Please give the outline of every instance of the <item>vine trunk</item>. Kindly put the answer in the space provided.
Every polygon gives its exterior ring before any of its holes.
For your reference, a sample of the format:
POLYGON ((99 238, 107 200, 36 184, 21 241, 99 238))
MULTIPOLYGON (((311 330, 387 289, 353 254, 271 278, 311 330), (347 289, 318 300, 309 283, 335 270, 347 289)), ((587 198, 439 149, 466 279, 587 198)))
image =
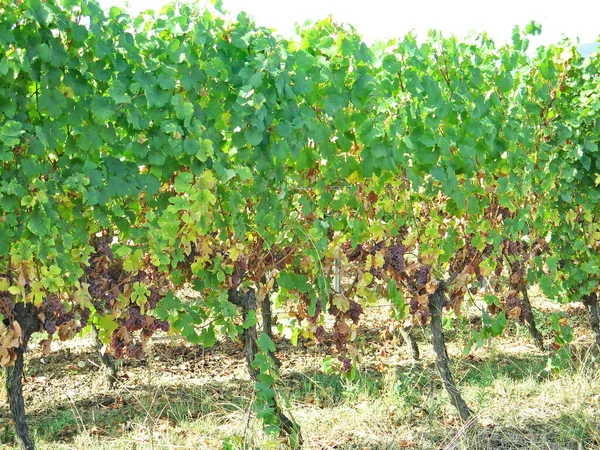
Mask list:
POLYGON ((429 310, 431 314, 431 322, 432 342, 433 348, 436 354, 436 364, 449 396, 452 404, 456 407, 462 420, 467 421, 471 418, 472 412, 469 408, 459 392, 453 379, 450 367, 450 362, 445 344, 445 340, 442 327, 442 310, 445 304, 445 298, 443 290, 444 283, 440 283, 440 287, 435 292, 429 296, 429 310))

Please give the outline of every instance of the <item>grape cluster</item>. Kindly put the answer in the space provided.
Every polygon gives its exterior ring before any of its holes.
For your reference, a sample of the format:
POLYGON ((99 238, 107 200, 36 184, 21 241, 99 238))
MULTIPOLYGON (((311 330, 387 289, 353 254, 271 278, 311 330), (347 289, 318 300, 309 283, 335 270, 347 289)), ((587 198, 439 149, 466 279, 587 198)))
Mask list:
POLYGON ((237 290, 248 270, 248 265, 246 256, 240 256, 234 265, 234 269, 231 280, 232 285, 232 289, 237 290))
POLYGON ((431 313, 428 311, 421 311, 420 317, 421 321, 421 325, 424 326, 428 323, 428 319, 431 317, 431 313))
POLYGON ((45 331, 50 335, 54 334, 58 327, 74 319, 74 312, 72 311, 67 312, 64 304, 60 299, 57 294, 51 294, 45 297, 39 308, 40 315, 43 320, 42 324, 45 331))
POLYGON ((91 312, 89 308, 82 308, 79 313, 80 321, 80 325, 83 329, 84 328, 88 325, 91 312))
POLYGON ((384 248, 385 242, 384 240, 380 241, 379 241, 373 245, 372 249, 370 253, 373 254, 377 253, 378 252, 384 248))
POLYGON ((125 320, 123 324, 129 331, 136 331, 144 328, 145 323, 145 319, 141 312, 140 307, 136 305, 129 307, 127 311, 127 315, 125 320))
POLYGON ((92 304, 98 313, 110 312, 112 309, 117 297, 121 292, 119 285, 123 272, 122 265, 118 261, 113 259, 113 253, 109 243, 111 239, 108 233, 104 232, 99 236, 95 236, 90 242, 96 251, 89 256, 89 264, 85 268, 84 282, 88 283, 92 304))
MULTIPOLYGON (((116 332, 111 338, 110 346, 116 358, 139 358, 142 354, 142 343, 131 341, 134 332, 140 332, 142 338, 146 340, 157 330, 168 331, 170 326, 169 322, 160 320, 147 315, 146 311, 154 309, 162 298, 162 291, 161 287, 165 284, 157 268, 152 262, 149 253, 144 254, 142 261, 142 268, 134 274, 128 274, 123 268, 123 263, 114 256, 110 245, 112 238, 107 231, 93 237, 90 242, 95 249, 94 253, 90 255, 89 264, 85 269, 85 276, 82 281, 87 283, 93 306, 98 314, 107 314, 120 313, 116 319, 119 325, 118 330, 126 330, 130 337, 125 342, 122 335, 116 332), (143 308, 136 304, 124 305, 119 304, 119 296, 124 296, 134 283, 142 283, 149 291, 143 308)), ((90 310, 84 309, 79 312, 82 326, 86 326, 89 320, 90 310)))
POLYGON ((337 316, 340 314, 340 310, 338 309, 336 305, 331 302, 330 301, 328 309, 328 313, 333 316, 337 316))
POLYGON ((351 360, 341 355, 338 356, 338 362, 339 360, 342 364, 342 370, 347 373, 350 371, 351 367, 351 360))
POLYGON ((326 335, 325 328, 321 325, 319 325, 316 329, 314 333, 315 341, 320 344, 324 343, 325 337, 325 333, 326 335))
POLYGON ((122 359, 125 353, 125 343, 122 338, 119 337, 115 335, 111 336, 110 344, 113 354, 116 359, 122 359))
POLYGON ((363 312, 363 309, 359 302, 354 301, 350 301, 349 308, 346 312, 345 315, 351 319, 355 324, 358 324, 360 317, 363 312))
POLYGON ((521 301, 517 294, 516 294, 509 297, 505 300, 505 310, 508 315, 512 310, 516 309, 514 308, 519 308, 520 312, 519 317, 520 320, 524 315, 524 306, 521 301))
POLYGON ((332 340, 335 346, 338 353, 342 353, 345 348, 347 339, 347 334, 336 331, 337 332, 334 332, 332 336, 332 340))
POLYGON ((137 342, 127 347, 128 357, 131 358, 136 359, 140 359, 143 355, 143 347, 141 343, 137 342))
POLYGON ((369 273, 373 276, 373 280, 369 286, 370 288, 373 284, 375 279, 383 280, 385 276, 384 268, 380 267, 372 267, 369 271, 369 273))
POLYGON ((424 287, 427 283, 429 279, 429 274, 430 270, 429 266, 423 266, 417 271, 416 276, 416 283, 418 288, 420 288, 424 287))
MULTIPOLYGON (((268 250, 264 255, 262 262, 255 260, 250 260, 250 267, 256 268, 264 265, 265 267, 277 269, 281 270, 296 256, 296 248, 292 246, 288 246, 283 248, 273 247, 268 250)), ((246 272, 248 269, 246 266, 246 272)))
POLYGON ((313 324, 316 324, 322 311, 322 305, 321 301, 317 300, 315 308, 315 312, 313 316, 308 315, 308 305, 307 308, 307 317, 309 322, 313 324))
POLYGON ((391 267, 393 271, 399 274, 404 270, 404 254, 407 248, 403 245, 392 245, 388 247, 386 255, 386 263, 391 267))
POLYGON ((147 298, 146 303, 148 309, 155 309, 162 297, 159 290, 156 286, 151 286, 149 289, 150 292, 147 298))
POLYGON ((520 256, 527 252, 530 246, 525 242, 521 241, 510 241, 505 239, 503 243, 504 245, 504 254, 507 256, 520 256))
POLYGON ((416 297, 413 296, 410 301, 409 303, 411 311, 412 312, 418 311, 420 308, 420 306, 416 297))
POLYGON ((360 259, 362 259, 364 249, 362 244, 360 244, 354 248, 351 248, 351 242, 349 239, 342 247, 346 254, 349 261, 351 262, 356 261, 360 259))
POLYGON ((12 296, 8 291, 0 292, 0 312, 5 318, 11 316, 14 310, 14 301, 12 296))

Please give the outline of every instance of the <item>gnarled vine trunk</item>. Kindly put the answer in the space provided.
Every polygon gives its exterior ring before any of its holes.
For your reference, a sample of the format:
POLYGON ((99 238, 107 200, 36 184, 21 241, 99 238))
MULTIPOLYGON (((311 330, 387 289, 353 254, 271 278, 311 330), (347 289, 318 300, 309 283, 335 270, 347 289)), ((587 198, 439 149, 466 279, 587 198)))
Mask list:
POLYGON ((597 346, 600 347, 600 321, 598 301, 598 295, 595 293, 584 296, 582 299, 582 301, 586 308, 588 312, 589 319, 591 328, 594 333, 597 346))
POLYGON ((523 300, 523 304, 525 308, 524 320, 526 325, 533 340, 536 346, 539 350, 543 351, 545 350, 543 336, 537 328, 534 315, 531 306, 526 285, 523 285, 522 289, 523 300))
POLYGON ((414 361, 418 361, 420 358, 420 353, 419 349, 418 344, 414 338, 411 333, 411 329, 409 328, 399 327, 399 331, 410 351, 411 356, 414 361))
MULTIPOLYGON (((292 444, 292 448, 300 449, 302 445, 302 438, 299 425, 285 415, 278 403, 276 397, 273 397, 274 409, 281 427, 281 432, 287 436, 292 444), (295 443, 292 441, 295 436, 295 443)), ((253 365, 256 356, 259 352, 257 342, 258 336, 256 324, 244 330, 244 349, 245 357, 250 375, 253 380, 257 382, 258 371, 253 365)), ((256 312, 257 306, 256 295, 254 290, 250 289, 246 293, 230 290, 228 294, 229 301, 238 306, 242 307, 244 322, 251 310, 256 312)))
POLYGON ((22 341, 20 347, 15 349, 16 357, 14 365, 6 368, 6 379, 5 383, 11 412, 15 426, 15 434, 20 448, 24 450, 33 450, 35 447, 33 440, 30 436, 25 413, 25 405, 23 395, 23 387, 22 383, 24 364, 24 355, 27 345, 32 333, 38 330, 40 325, 38 317, 32 309, 32 305, 26 305, 23 303, 16 303, 14 310, 14 319, 18 322, 21 327, 22 333, 22 341))
MULTIPOLYGON (((263 321, 262 325, 262 329, 265 334, 273 341, 273 335, 272 331, 273 321, 271 303, 270 299, 268 295, 266 295, 263 300, 261 304, 261 313, 263 321)), ((278 368, 281 367, 281 362, 274 353, 269 351, 269 355, 274 362, 278 368)))
POLYGON ((103 347, 103 344, 99 337, 98 330, 96 326, 92 323, 92 332, 94 341, 93 345, 101 363, 103 376, 109 389, 112 390, 117 380, 118 367, 115 358, 110 354, 102 351, 103 347))
POLYGON ((433 348, 436 354, 436 364, 441 377, 452 404, 456 407, 462 420, 466 421, 471 418, 472 412, 462 397, 454 382, 450 368, 450 362, 445 344, 445 340, 442 327, 442 310, 445 304, 444 283, 440 283, 439 287, 433 294, 429 295, 429 310, 431 314, 431 324, 432 342, 433 348))

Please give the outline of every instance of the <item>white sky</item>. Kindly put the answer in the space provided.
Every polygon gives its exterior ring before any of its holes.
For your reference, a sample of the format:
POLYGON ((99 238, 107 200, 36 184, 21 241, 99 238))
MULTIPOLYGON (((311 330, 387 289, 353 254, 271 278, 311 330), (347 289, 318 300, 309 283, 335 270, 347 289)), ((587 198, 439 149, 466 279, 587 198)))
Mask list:
MULTIPOLYGON (((505 0, 501 1, 471 0, 321 0, 223 0, 224 7, 234 15, 243 10, 253 16, 259 25, 273 28, 286 37, 293 35, 294 23, 303 23, 308 19, 317 20, 332 14, 335 20, 352 24, 367 42, 401 36, 414 28, 420 41, 426 36, 428 30, 434 28, 446 33, 463 37, 471 30, 488 32, 494 39, 501 41, 509 39, 514 25, 524 26, 532 19, 542 24, 542 36, 532 40, 533 44, 557 43, 563 34, 572 38, 579 37, 581 43, 595 42, 600 34, 600 0, 505 0)), ((98 0, 105 7, 116 5, 122 7, 129 4, 130 11, 134 13, 151 8, 160 9, 168 0, 98 0)), ((198 0, 203 4, 208 0, 198 0)))

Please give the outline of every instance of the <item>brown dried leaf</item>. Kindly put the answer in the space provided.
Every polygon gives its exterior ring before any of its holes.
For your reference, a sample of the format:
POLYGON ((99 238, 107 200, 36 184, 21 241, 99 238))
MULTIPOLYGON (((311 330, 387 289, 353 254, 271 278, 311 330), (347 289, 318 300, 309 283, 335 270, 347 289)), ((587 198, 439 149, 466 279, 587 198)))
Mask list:
POLYGON ((44 354, 49 354, 51 351, 51 345, 52 339, 47 339, 40 341, 40 343, 39 344, 44 354))
POLYGON ((429 296, 426 294, 424 294, 417 297, 417 300, 420 306, 424 306, 428 305, 429 301, 429 296))
POLYGON ((0 366, 4 367, 5 366, 10 365, 8 364, 11 360, 11 355, 8 350, 8 349, 4 347, 0 347, 0 366))
POLYGON ((339 334, 349 334, 351 330, 351 329, 344 320, 340 320, 336 323, 335 328, 339 334))
POLYGON ((433 294, 437 289, 439 285, 439 281, 434 278, 433 278, 425 286, 427 294, 433 294))
POLYGON ((510 279, 512 284, 515 285, 519 284, 523 277, 523 273, 520 271, 518 271, 512 274, 510 279))
POLYGON ((22 334, 22 329, 18 321, 14 320, 12 324, 12 327, 15 333, 15 335, 20 337, 22 334))
POLYGON ((117 332, 116 335, 123 341, 125 345, 129 344, 131 341, 131 336, 129 332, 125 326, 121 326, 117 332))
POLYGON ((520 316, 521 312, 521 308, 517 306, 508 311, 508 313, 507 315, 509 319, 514 320, 518 318, 520 316))

